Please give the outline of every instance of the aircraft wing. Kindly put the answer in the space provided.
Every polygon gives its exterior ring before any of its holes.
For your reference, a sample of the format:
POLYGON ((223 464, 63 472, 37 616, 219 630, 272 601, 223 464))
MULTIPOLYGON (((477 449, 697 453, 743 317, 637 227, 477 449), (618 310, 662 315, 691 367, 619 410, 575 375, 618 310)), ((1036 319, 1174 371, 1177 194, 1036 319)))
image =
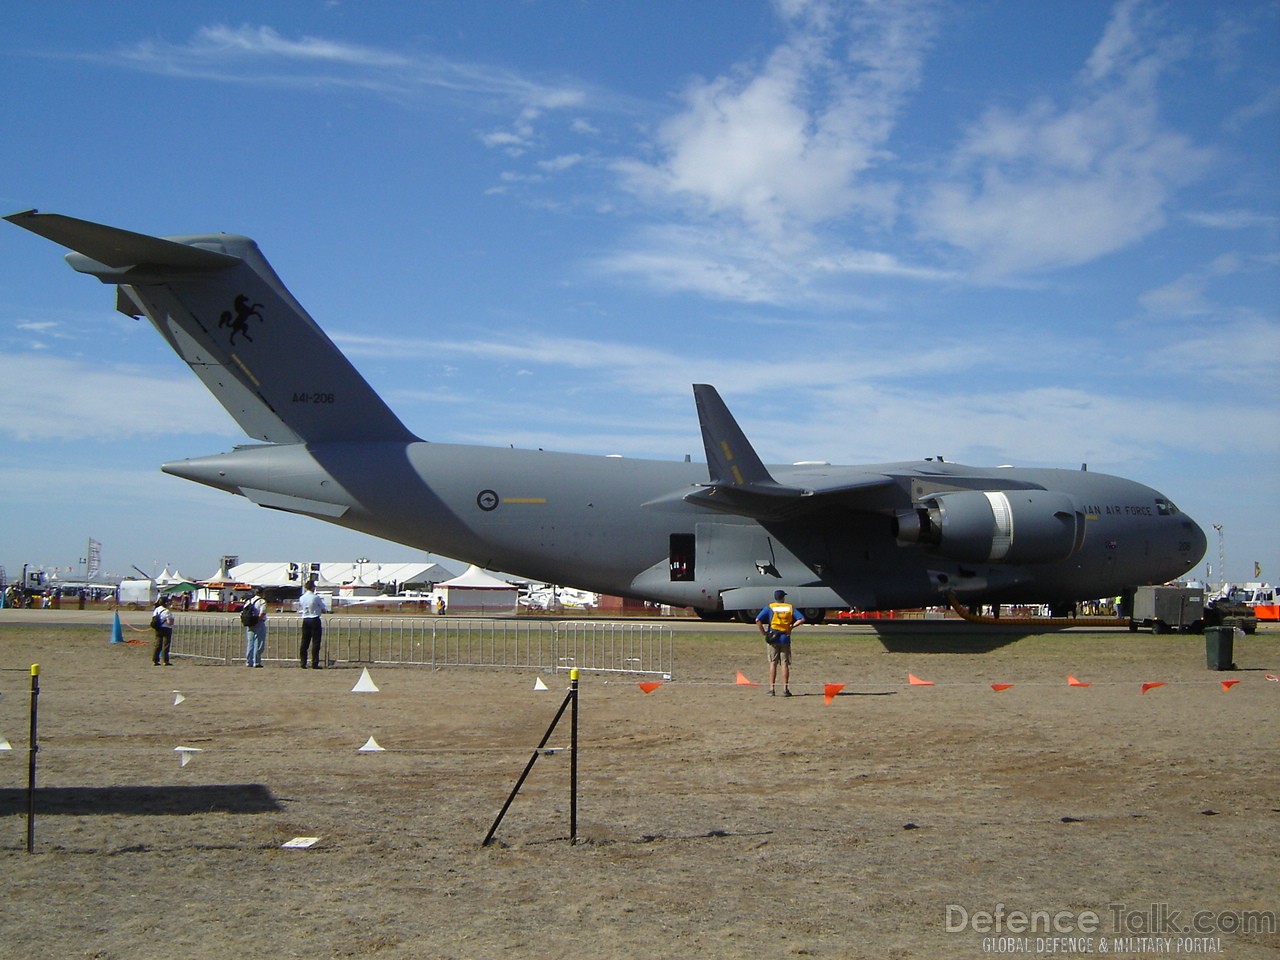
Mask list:
POLYGON ((798 483, 778 481, 762 462, 715 388, 708 384, 694 384, 693 387, 710 475, 709 482, 684 495, 682 500, 721 511, 756 518, 766 518, 805 512, 838 504, 857 508, 860 501, 878 499, 868 495, 896 485, 894 477, 878 472, 841 472, 836 475, 805 477, 798 483))

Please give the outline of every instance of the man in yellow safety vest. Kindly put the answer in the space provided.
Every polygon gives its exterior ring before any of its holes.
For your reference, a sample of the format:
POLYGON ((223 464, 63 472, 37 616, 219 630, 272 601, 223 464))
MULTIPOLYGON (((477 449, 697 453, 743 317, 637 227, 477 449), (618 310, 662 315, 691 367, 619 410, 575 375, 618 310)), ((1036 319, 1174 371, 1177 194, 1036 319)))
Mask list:
POLYGON ((778 665, 782 664, 783 696, 790 698, 789 681, 791 658, 791 633, 794 628, 805 621, 804 615, 786 600, 786 593, 782 590, 775 590, 773 602, 762 608, 755 620, 767 644, 769 660, 769 696, 774 696, 778 665))

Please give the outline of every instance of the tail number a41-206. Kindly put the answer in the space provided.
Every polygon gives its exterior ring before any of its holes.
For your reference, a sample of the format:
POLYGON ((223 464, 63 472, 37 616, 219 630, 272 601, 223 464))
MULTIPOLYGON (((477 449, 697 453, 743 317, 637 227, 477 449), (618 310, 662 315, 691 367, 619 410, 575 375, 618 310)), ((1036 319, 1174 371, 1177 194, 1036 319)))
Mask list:
POLYGON ((330 392, 307 392, 295 392, 292 397, 292 403, 313 404, 331 404, 335 402, 335 395, 330 392))

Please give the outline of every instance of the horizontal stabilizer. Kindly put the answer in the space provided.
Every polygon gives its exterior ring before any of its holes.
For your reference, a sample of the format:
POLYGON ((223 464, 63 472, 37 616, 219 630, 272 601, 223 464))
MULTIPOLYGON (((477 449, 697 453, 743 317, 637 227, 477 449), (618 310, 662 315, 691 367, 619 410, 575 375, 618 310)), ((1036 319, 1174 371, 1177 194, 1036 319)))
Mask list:
MULTIPOLYGON (((107 279, 131 268, 162 268, 186 274, 214 272, 227 269, 239 262, 239 258, 214 251, 57 214, 41 214, 36 209, 6 216, 6 220, 82 255, 68 260, 75 269, 107 279), (109 271, 102 270, 97 265, 108 267, 109 271)), ((158 272, 148 269, 147 273, 158 272)))

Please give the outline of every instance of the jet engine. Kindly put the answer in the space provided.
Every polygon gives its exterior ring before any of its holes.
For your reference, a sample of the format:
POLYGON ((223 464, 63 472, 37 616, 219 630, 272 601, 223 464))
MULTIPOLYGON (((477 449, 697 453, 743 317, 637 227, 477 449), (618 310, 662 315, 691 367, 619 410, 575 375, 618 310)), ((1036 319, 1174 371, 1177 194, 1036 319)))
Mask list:
POLYGON ((1085 518, 1070 497, 1065 494, 1041 490, 1011 490, 1007 491, 960 491, 937 494, 914 504, 910 510, 899 511, 895 518, 895 535, 899 542, 921 544, 940 556, 966 562, 1039 563, 1064 560, 1083 544, 1085 518))

